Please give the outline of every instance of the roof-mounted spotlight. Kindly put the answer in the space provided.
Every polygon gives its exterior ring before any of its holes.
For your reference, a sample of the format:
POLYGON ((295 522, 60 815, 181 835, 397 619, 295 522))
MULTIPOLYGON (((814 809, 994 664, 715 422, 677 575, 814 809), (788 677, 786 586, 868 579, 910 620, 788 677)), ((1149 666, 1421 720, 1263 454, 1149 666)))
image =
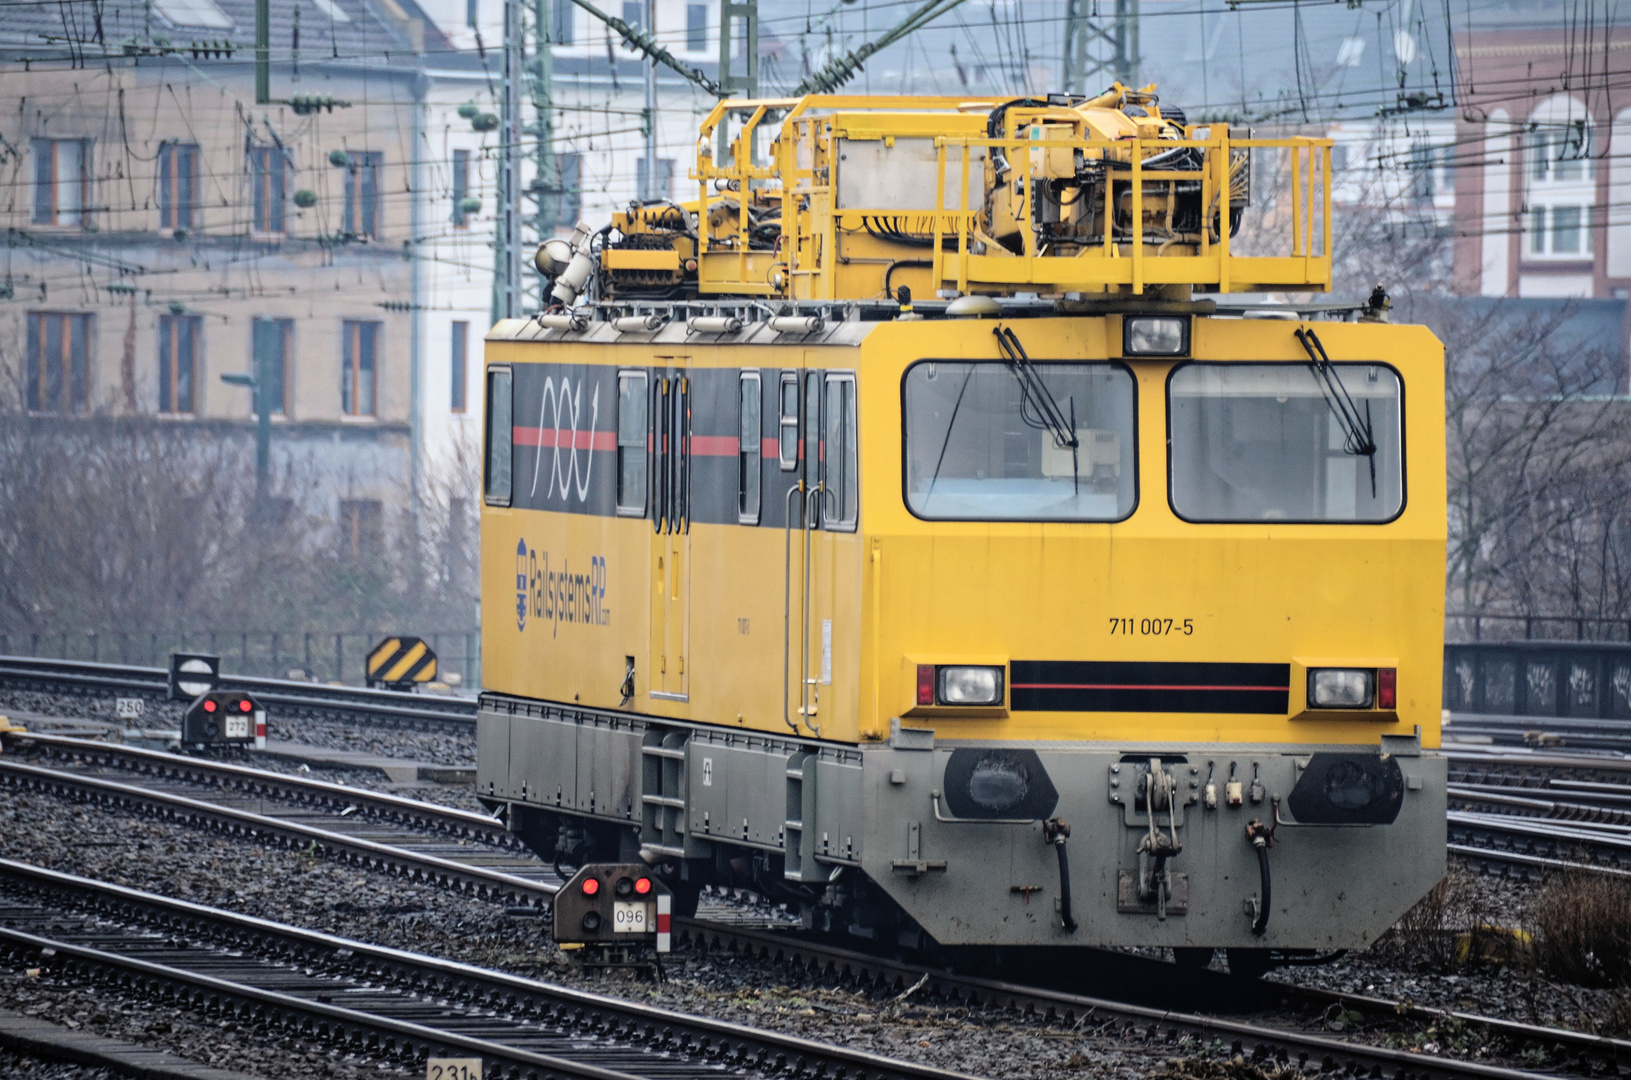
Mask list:
POLYGON ((1188 355, 1190 350, 1190 318, 1186 315, 1128 315, 1123 320, 1123 356, 1179 357, 1188 355))

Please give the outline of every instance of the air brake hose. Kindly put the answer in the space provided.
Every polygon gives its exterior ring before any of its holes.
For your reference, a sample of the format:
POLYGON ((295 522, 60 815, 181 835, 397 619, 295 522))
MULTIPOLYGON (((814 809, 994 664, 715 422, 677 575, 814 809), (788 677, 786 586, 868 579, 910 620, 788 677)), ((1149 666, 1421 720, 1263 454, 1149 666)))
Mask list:
MULTIPOLYGON (((1252 932, 1259 937, 1266 933, 1271 907, 1271 879, 1267 849, 1274 844, 1274 827, 1253 818, 1246 827, 1246 838, 1256 850, 1259 864, 1261 896, 1259 909, 1252 923, 1252 932)), ((1279 800, 1275 798, 1272 802, 1274 818, 1277 824, 1279 800)))
POLYGON ((1066 841, 1070 833, 1070 828, 1063 820, 1056 818, 1044 823, 1044 840, 1056 849, 1060 875, 1060 911, 1063 928, 1068 932, 1076 932, 1078 925, 1072 916, 1069 868, 1066 841))
POLYGON ((1067 932, 1074 932, 1078 927, 1072 916, 1068 860, 1065 841, 1061 838, 1055 845, 1058 858, 1061 883, 1060 892, 1062 925, 1067 932))
POLYGON ((1261 937, 1265 932, 1269 921, 1271 897, 1271 880, 1267 848, 1265 844, 1256 844, 1260 870, 1261 886, 1261 906, 1252 927, 1253 934, 1261 937))

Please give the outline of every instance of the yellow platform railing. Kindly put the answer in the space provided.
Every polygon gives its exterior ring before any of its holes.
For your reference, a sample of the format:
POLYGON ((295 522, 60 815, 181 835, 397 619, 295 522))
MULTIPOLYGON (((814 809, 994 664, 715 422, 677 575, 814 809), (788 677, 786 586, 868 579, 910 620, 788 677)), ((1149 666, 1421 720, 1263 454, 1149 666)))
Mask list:
POLYGON ((1328 291, 1332 281, 1331 139, 1301 137, 1230 139, 1227 125, 1192 125, 1189 139, 1074 140, 983 137, 985 103, 945 98, 830 97, 720 103, 703 124, 703 141, 714 134, 731 111, 748 114, 725 162, 717 165, 699 148, 697 171, 702 205, 735 191, 735 227, 712 239, 705 219, 699 233, 700 291, 826 299, 850 298, 841 282, 841 235, 857 231, 868 218, 909 218, 932 244, 931 279, 937 289, 952 292, 1143 292, 1150 286, 1187 284, 1217 291, 1328 291), (1102 221, 1115 220, 1115 199, 1130 199, 1131 229, 1103 229, 1103 240, 1064 254, 1040 249, 1031 221, 1036 180, 1031 175, 1031 154, 1081 149, 1091 157, 1128 155, 1119 172, 1130 182, 1103 185, 1102 221), (837 206, 832 148, 849 120, 865 139, 923 138, 939 112, 941 134, 933 135, 937 178, 933 204, 920 210, 837 206), (1001 151, 1018 186, 1021 251, 1013 253, 982 232, 983 207, 961 205, 969 192, 983 190, 983 177, 972 172, 977 151, 1001 151), (1286 166, 1273 172, 1273 192, 1260 182, 1242 227, 1257 247, 1279 248, 1276 254, 1237 254, 1229 226, 1238 151, 1275 150, 1290 154, 1286 166), (1145 229, 1146 185, 1200 181, 1202 214, 1199 233, 1179 238, 1145 229), (780 238, 772 249, 751 247, 751 202, 762 208, 781 199, 780 238), (1146 160, 1186 146, 1203 150, 1205 165, 1196 171, 1145 166, 1146 160), (783 123, 768 165, 751 161, 752 134, 772 115, 783 123), (947 191, 948 166, 962 173, 956 191, 947 191))

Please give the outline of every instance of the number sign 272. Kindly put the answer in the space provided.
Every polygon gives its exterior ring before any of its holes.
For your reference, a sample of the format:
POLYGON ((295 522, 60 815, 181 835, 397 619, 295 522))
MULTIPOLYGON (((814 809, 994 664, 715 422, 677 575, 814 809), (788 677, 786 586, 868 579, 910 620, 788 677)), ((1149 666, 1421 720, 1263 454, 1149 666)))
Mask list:
POLYGON ((483 1062, 481 1058, 431 1058, 427 1060, 426 1080, 482 1080, 483 1062))

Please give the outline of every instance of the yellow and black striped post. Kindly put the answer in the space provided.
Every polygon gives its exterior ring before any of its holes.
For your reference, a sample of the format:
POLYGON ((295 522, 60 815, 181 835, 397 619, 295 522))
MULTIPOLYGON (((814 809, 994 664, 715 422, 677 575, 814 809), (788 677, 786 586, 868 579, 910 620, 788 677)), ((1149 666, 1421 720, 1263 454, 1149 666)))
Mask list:
POLYGON ((406 636, 394 636, 383 639, 367 655, 365 663, 366 680, 369 687, 406 688, 416 683, 427 683, 436 680, 438 668, 436 653, 421 638, 406 636))

